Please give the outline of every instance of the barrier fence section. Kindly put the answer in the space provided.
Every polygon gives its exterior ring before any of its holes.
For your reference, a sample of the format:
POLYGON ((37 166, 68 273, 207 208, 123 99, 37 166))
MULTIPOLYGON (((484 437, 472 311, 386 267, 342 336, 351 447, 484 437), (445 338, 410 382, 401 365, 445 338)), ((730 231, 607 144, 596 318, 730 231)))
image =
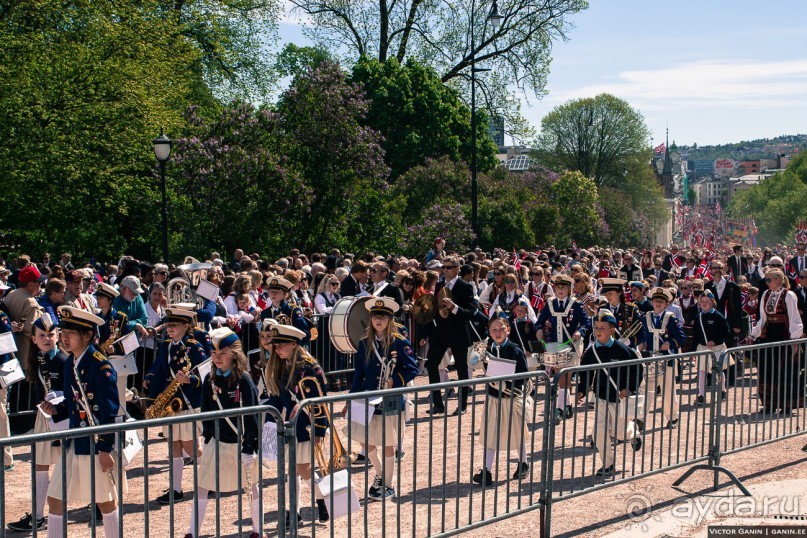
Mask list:
MULTIPOLYGON (((62 447, 79 439, 89 439, 90 452, 94 453, 98 435, 115 434, 115 444, 112 454, 114 465, 109 477, 114 483, 114 497, 125 501, 116 505, 118 516, 118 535, 122 537, 124 528, 143 530, 142 535, 147 537, 155 526, 158 534, 185 536, 193 524, 195 537, 214 526, 216 536, 233 532, 231 521, 236 521, 238 536, 246 529, 252 529, 251 514, 253 506, 260 515, 257 532, 261 535, 266 524, 279 514, 284 514, 287 505, 285 467, 277 463, 285 461, 286 454, 284 425, 281 415, 273 406, 259 406, 206 412, 202 415, 184 415, 9 437, 0 440, 0 451, 7 447, 28 448, 30 452, 32 490, 10 489, 5 474, 0 472, 0 535, 5 536, 8 521, 25 515, 27 505, 36 522, 37 479, 36 468, 47 452, 53 454, 51 442, 61 442, 56 461, 50 461, 50 483, 61 484, 61 491, 52 491, 50 496, 60 497, 61 513, 65 515, 61 536, 78 532, 75 526, 89 520, 91 536, 96 536, 97 510, 84 508, 96 506, 96 495, 104 490, 97 480, 101 465, 87 465, 90 480, 79 487, 71 486, 71 492, 82 494, 82 498, 68 501, 66 473, 72 459, 62 447), (201 423, 212 424, 213 433, 203 448, 200 460, 192 454, 190 464, 183 464, 191 473, 182 473, 185 492, 192 485, 191 503, 178 504, 188 496, 174 478, 176 462, 182 455, 172 457, 170 450, 178 426, 192 424, 193 447, 202 439, 201 423), (255 468, 247 469, 239 456, 245 434, 243 417, 256 417, 258 426, 258 453, 255 468), (278 432, 275 445, 276 455, 272 461, 265 452, 260 428, 270 416, 278 432), (220 442, 223 429, 234 427, 237 441, 234 450, 227 450, 229 443, 220 442), (208 504, 208 489, 214 504, 214 520, 207 516, 205 525, 200 519, 206 511, 189 508, 208 504), (214 472, 213 484, 200 496, 200 480, 214 472), (155 491, 159 492, 161 504, 166 504, 169 509, 156 511, 151 508, 158 496, 155 491), (131 448, 142 442, 142 449, 127 463, 131 448), (162 430, 164 439, 158 438, 155 429, 162 430), (135 497, 140 490, 143 498, 135 497)), ((285 517, 277 519, 277 531, 282 536, 285 532, 285 517)), ((37 530, 34 524, 33 536, 46 534, 37 530)), ((98 502, 102 511, 107 504, 98 502)))
POLYGON ((297 518, 291 517, 291 534, 342 536, 420 536, 441 537, 454 535, 543 507, 544 466, 546 417, 540 416, 546 405, 548 378, 543 371, 506 376, 465 380, 418 387, 402 387, 388 390, 329 396, 304 400, 286 428, 289 446, 294 447, 293 438, 304 417, 341 417, 331 421, 330 435, 320 444, 300 444, 290 450, 289 475, 296 469, 302 477, 303 495, 297 494, 298 481, 290 480, 290 513, 301 507, 313 507, 320 492, 332 492, 323 496, 330 515, 345 516, 332 519, 329 530, 318 529, 314 522, 298 525, 297 518), (330 465, 340 459, 343 451, 364 454, 359 463, 325 474, 330 465), (300 463, 320 461, 318 487, 313 487, 300 463), (469 398, 465 413, 456 414, 445 393, 453 399, 466 390, 469 398), (437 397, 446 400, 446 413, 429 415, 428 411, 437 397), (505 395, 501 398, 488 395, 490 387, 505 395), (524 391, 508 389, 512 383, 526 387, 524 391), (481 470, 489 468, 489 477, 481 470))
POLYGON ((565 368, 554 375, 550 386, 549 413, 557 416, 556 425, 548 431, 547 474, 545 486, 547 503, 544 534, 551 537, 551 512, 553 503, 629 481, 709 459, 712 443, 710 423, 714 421, 713 415, 715 392, 705 393, 706 380, 702 379, 699 393, 699 371, 707 370, 716 359, 711 350, 565 368), (617 395, 617 389, 629 389, 629 396, 617 395), (559 401, 568 402, 568 406, 559 405, 559 401))
MULTIPOLYGON (((798 409, 803 409, 807 400, 807 388, 804 371, 807 366, 807 339, 733 347, 722 351, 712 370, 712 379, 720 378, 723 384, 714 384, 713 388, 716 400, 715 417, 713 424, 713 457, 708 465, 696 466, 686 472, 674 485, 679 485, 696 471, 701 470, 714 471, 714 490, 718 488, 718 470, 731 474, 720 465, 721 457, 727 455, 804 434, 807 429, 807 413, 799 413, 798 409)), ((749 494, 739 481, 733 479, 744 494, 749 494)))

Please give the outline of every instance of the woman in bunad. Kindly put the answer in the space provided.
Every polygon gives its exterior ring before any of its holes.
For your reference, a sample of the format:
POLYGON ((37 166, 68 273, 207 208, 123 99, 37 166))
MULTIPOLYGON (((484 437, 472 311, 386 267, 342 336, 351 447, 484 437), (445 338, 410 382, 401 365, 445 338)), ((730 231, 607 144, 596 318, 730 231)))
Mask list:
MULTIPOLYGON (((758 357, 759 393, 763 411, 772 413, 780 410, 785 414, 791 414, 793 409, 804 405, 805 394, 804 373, 804 360, 801 346, 788 346, 779 348, 760 350, 758 357)), ((769 269, 765 274, 765 282, 769 288, 763 293, 760 301, 759 318, 752 331, 751 338, 760 343, 784 342, 801 338, 803 333, 803 326, 798 310, 798 299, 795 293, 789 289, 789 280, 781 269, 769 269)))

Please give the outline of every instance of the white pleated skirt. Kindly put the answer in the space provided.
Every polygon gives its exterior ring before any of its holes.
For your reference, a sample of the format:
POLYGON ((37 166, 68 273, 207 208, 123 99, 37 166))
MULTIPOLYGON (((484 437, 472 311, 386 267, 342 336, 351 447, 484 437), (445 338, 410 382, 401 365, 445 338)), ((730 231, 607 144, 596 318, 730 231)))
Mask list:
MULTIPOLYGON (((241 455, 241 448, 239 443, 220 443, 213 438, 203 448, 202 458, 198 468, 198 487, 211 491, 216 491, 216 476, 218 472, 218 491, 222 493, 238 491, 238 468, 241 455), (218 461, 216 455, 218 444, 218 461)), ((257 458, 255 464, 249 467, 241 464, 241 489, 247 489, 250 483, 256 483, 258 477, 257 458)))
MULTIPOLYGON (((65 477, 66 484, 67 502, 85 505, 91 502, 91 489, 90 485, 91 463, 95 468, 95 503, 114 501, 121 502, 118 498, 116 481, 118 477, 117 460, 111 472, 112 477, 101 469, 100 456, 80 455, 75 454, 74 446, 67 447, 65 477)), ((62 466, 61 457, 56 461, 48 489, 48 496, 58 500, 62 500, 62 466)), ((125 469, 123 473, 122 494, 126 494, 128 490, 125 469)))
MULTIPOLYGON (((55 465, 61 458, 61 446, 53 446, 53 441, 46 441, 35 443, 36 457, 36 465, 55 465)), ((48 417, 42 411, 38 411, 34 427, 34 433, 45 433, 50 432, 48 417)))

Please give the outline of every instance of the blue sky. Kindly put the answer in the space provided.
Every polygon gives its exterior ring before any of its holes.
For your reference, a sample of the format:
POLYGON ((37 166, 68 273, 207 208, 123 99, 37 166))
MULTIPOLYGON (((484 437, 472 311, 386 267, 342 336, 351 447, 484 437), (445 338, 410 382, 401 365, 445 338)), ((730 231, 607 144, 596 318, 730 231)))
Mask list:
MULTIPOLYGON (((807 3, 803 0, 777 0, 766 2, 743 0, 680 0, 673 2, 646 0, 590 0, 590 8, 571 19, 575 26, 568 34, 569 41, 555 43, 547 88, 550 93, 541 100, 532 97, 524 104, 523 112, 532 125, 539 131, 541 118, 554 107, 570 99, 608 92, 626 100, 643 114, 657 144, 664 140, 665 126, 669 125, 670 139, 680 144, 716 144, 807 132, 807 3)), ((284 42, 305 43, 298 24, 282 23, 279 34, 284 42)))

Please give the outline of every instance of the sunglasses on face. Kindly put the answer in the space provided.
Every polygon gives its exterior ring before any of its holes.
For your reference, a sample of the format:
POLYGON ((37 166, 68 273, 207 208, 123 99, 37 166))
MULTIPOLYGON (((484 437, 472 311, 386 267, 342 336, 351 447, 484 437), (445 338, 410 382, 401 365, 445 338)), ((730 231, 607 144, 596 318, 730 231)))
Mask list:
POLYGON ((444 270, 448 270, 457 268, 459 266, 453 265, 451 266, 443 266, 442 269, 444 270))
POLYGON ((498 272, 493 272, 494 276, 502 276, 503 274, 504 273, 498 272))
POLYGON ((337 281, 333 281, 335 282, 331 282, 330 285, 334 287, 339 286, 339 282, 337 281))
POLYGON ((168 275, 168 272, 164 271, 161 271, 156 274, 158 275, 168 275))
POLYGON ((405 280, 403 282, 404 285, 413 285, 415 281, 405 280))

